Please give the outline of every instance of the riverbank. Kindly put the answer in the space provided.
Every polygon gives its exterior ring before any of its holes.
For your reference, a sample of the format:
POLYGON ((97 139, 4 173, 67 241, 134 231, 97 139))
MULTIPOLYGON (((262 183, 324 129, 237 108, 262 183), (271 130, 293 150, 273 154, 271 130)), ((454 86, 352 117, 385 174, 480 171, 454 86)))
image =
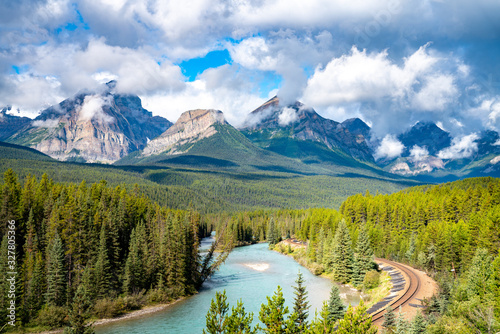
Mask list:
MULTIPOLYGON (((325 273, 322 265, 315 262, 311 262, 307 260, 306 249, 307 248, 306 243, 291 239, 286 239, 275 245, 273 249, 275 251, 293 258, 296 262, 306 268, 312 273, 317 276, 320 276, 328 279, 334 282, 331 273, 325 273)), ((379 278, 379 283, 376 287, 368 289, 367 287, 360 290, 349 284, 344 284, 342 285, 348 288, 361 293, 361 297, 367 306, 368 308, 384 299, 389 294, 392 287, 392 283, 390 277, 386 272, 381 272, 379 278)))
MULTIPOLYGON (((152 315, 153 314, 162 311, 171 306, 186 298, 187 297, 183 297, 175 300, 169 303, 160 304, 144 306, 144 307, 138 310, 130 311, 117 317, 113 318, 106 318, 93 320, 91 321, 94 327, 97 327, 121 321, 140 318, 140 317, 152 315)), ((64 332, 64 328, 57 329, 51 330, 38 330, 36 329, 30 330, 30 328, 24 328, 20 331, 7 332, 14 334, 28 333, 39 334, 56 334, 64 332)))

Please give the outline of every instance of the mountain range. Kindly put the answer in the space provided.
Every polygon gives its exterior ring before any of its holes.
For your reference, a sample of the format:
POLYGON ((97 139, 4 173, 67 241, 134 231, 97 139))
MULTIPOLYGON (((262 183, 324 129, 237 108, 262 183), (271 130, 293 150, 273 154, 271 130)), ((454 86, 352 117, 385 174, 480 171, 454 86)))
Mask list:
POLYGON ((313 109, 297 101, 283 106, 278 97, 273 98, 249 113, 241 128, 236 129, 225 120, 223 112, 209 109, 190 110, 183 113, 175 124, 144 109, 138 96, 115 92, 116 83, 112 81, 105 85, 101 91, 85 91, 44 110, 34 119, 10 115, 8 107, 0 111, 0 141, 26 146, 42 152, 55 159, 66 161, 112 163, 123 165, 181 165, 198 167, 290 171, 308 174, 351 173, 358 170, 379 175, 399 175, 423 178, 456 178, 471 175, 500 175, 500 141, 498 132, 489 131, 469 136, 469 143, 464 143, 452 138, 450 134, 431 122, 418 122, 408 130, 395 136, 403 149, 398 156, 380 158, 376 153, 380 142, 372 139, 370 127, 358 117, 339 122, 322 117, 313 109))

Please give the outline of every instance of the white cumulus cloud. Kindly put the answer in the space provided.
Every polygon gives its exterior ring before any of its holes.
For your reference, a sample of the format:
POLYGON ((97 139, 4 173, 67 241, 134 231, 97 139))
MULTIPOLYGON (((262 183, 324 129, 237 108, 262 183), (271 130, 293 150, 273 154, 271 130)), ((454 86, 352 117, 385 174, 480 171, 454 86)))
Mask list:
POLYGON ((283 126, 286 126, 292 123, 297 121, 299 118, 296 111, 293 108, 285 107, 282 111, 278 117, 279 124, 283 126))
POLYGON ((474 133, 468 135, 460 137, 453 138, 451 146, 444 149, 439 152, 437 156, 442 159, 459 159, 468 158, 472 156, 478 149, 478 143, 476 142, 479 138, 478 134, 474 133))
POLYGON ((374 156, 376 160, 385 159, 392 159, 401 156, 402 153, 405 147, 395 136, 391 135, 386 135, 383 139, 380 144, 377 148, 375 152, 374 156))

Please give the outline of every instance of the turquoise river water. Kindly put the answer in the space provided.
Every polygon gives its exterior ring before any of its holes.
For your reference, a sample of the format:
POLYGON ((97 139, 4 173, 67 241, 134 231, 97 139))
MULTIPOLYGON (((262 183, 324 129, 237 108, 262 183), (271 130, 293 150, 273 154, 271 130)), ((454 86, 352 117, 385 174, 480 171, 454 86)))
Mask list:
MULTIPOLYGON (((278 285, 282 287, 286 303, 291 311, 294 296, 292 287, 295 283, 299 269, 303 274, 308 293, 308 299, 311 306, 309 319, 313 319, 315 310, 320 310, 324 300, 328 299, 332 283, 327 279, 315 276, 306 269, 298 264, 290 257, 268 250, 268 244, 258 244, 237 248, 230 254, 225 263, 213 277, 205 283, 199 293, 174 304, 159 312, 133 319, 125 320, 96 327, 96 334, 158 334, 162 333, 183 334, 200 334, 205 327, 205 316, 216 291, 226 291, 230 306, 236 305, 237 300, 242 299, 246 310, 254 313, 254 322, 258 323, 258 315, 261 304, 266 302, 266 296, 271 296, 276 290, 278 285)), ((341 296, 346 304, 358 305, 359 301, 359 293, 347 287, 341 287, 341 296)), ((211 240, 204 240, 202 247, 207 245, 211 240)))

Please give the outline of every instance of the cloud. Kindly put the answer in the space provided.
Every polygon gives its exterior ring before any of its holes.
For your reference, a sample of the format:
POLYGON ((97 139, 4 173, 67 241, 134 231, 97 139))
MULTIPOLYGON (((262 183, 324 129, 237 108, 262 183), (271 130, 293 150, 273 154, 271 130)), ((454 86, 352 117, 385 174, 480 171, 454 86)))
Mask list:
POLYGON ((82 104, 78 109, 79 117, 79 121, 87 121, 94 120, 98 121, 102 123, 110 123, 114 121, 114 118, 104 112, 103 107, 112 105, 112 96, 91 95, 87 95, 84 100, 82 104))
POLYGON ((415 145, 411 148, 410 153, 410 157, 413 161, 418 162, 423 160, 427 157, 429 156, 429 152, 426 147, 421 147, 417 145, 415 145))
POLYGON ((478 143, 476 142, 479 138, 478 134, 474 133, 466 136, 453 138, 451 146, 440 151, 437 156, 442 159, 459 159, 468 158, 472 156, 478 149, 478 143))
POLYGON ((459 64, 463 67, 462 63, 452 55, 441 55, 429 49, 430 45, 426 44, 399 63, 391 59, 387 51, 369 53, 365 50, 358 50, 355 46, 351 49, 350 53, 331 59, 325 67, 318 66, 314 73, 309 79, 302 99, 308 104, 314 106, 327 115, 341 109, 352 118, 361 113, 365 119, 372 121, 374 125, 374 132, 376 136, 383 136, 388 132, 400 131, 402 126, 410 126, 413 117, 416 121, 429 118, 437 120, 446 118, 450 113, 455 102, 460 96, 458 82, 466 80, 462 78, 462 74, 457 74, 459 64))
POLYGON ((140 96, 143 101, 143 106, 155 114, 165 117, 171 121, 175 122, 183 111, 195 109, 214 109, 221 110, 224 114, 227 121, 232 125, 237 127, 243 124, 249 112, 264 103, 268 98, 261 97, 255 84, 246 80, 247 74, 245 70, 241 70, 236 66, 224 65, 219 67, 206 70, 194 81, 186 83, 185 89, 178 91, 173 91, 166 93, 143 95, 140 96))
POLYGON ((298 116, 295 110, 291 108, 285 107, 282 111, 278 117, 278 121, 280 125, 285 126, 287 126, 292 123, 297 121, 298 120, 298 116))
POLYGON ((32 126, 44 128, 54 128, 58 126, 59 124, 59 119, 48 119, 46 120, 39 120, 33 121, 32 126))
POLYGON ((382 140, 380 144, 377 148, 375 152, 374 156, 376 160, 385 159, 393 159, 397 157, 401 156, 405 146, 398 140, 397 140, 395 136, 391 135, 386 135, 382 140))

